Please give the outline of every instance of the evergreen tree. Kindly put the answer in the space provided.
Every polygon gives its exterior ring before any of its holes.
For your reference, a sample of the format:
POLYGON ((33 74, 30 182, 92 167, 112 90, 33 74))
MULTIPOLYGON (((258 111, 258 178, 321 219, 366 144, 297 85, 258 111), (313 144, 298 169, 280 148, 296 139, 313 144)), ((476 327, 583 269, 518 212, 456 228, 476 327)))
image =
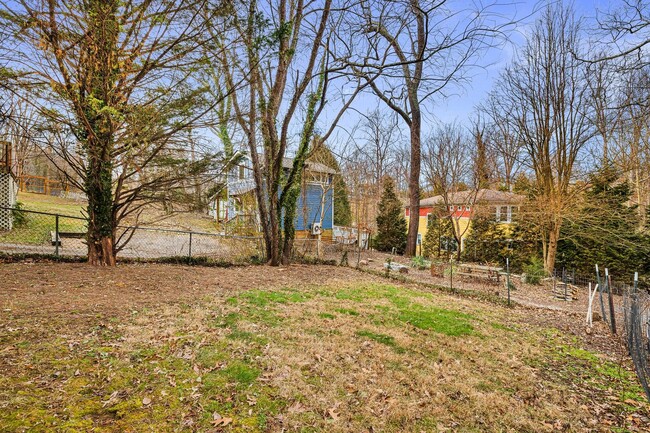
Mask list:
POLYGON ((473 218, 471 224, 471 229, 467 237, 463 254, 465 260, 486 263, 500 263, 507 254, 507 250, 508 246, 506 233, 504 233, 503 227, 491 216, 481 214, 473 218))
POLYGON ((422 247, 424 256, 428 258, 440 258, 447 253, 442 249, 441 238, 452 238, 453 234, 451 222, 448 218, 442 218, 438 217, 439 213, 434 210, 427 223, 427 231, 424 238, 422 247))
POLYGON ((639 219, 636 207, 628 205, 632 190, 627 181, 620 181, 620 173, 608 166, 592 175, 590 181, 591 187, 584 195, 577 218, 567 223, 561 232, 562 238, 558 247, 558 266, 574 269, 581 273, 592 274, 595 264, 608 267, 612 273, 618 274, 623 278, 631 276, 635 270, 643 274, 648 273, 647 265, 650 254, 650 244, 648 236, 638 230, 639 219))
POLYGON ((385 177, 383 181, 383 190, 379 206, 379 212, 376 219, 378 231, 375 242, 375 247, 381 251, 391 251, 394 247, 396 252, 401 254, 405 251, 407 236, 407 226, 403 211, 403 206, 396 194, 393 180, 389 177, 385 177))

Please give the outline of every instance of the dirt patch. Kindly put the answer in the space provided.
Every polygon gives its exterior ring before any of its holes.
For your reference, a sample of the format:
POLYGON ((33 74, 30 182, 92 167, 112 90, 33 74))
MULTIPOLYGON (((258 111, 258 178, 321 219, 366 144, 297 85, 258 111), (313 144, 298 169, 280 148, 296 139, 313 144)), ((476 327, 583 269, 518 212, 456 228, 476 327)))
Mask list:
POLYGON ((227 268, 210 268, 156 264, 125 264, 112 268, 97 267, 76 263, 19 262, 0 264, 0 302, 4 314, 11 312, 13 316, 38 315, 72 312, 82 313, 91 312, 114 314, 128 314, 130 308, 139 308, 166 303, 195 301, 206 295, 227 296, 229 292, 259 287, 260 283, 269 288, 286 286, 299 287, 306 285, 326 285, 353 279, 364 281, 377 281, 373 276, 362 276, 350 269, 328 266, 293 265, 287 268, 260 266, 238 266, 227 268))

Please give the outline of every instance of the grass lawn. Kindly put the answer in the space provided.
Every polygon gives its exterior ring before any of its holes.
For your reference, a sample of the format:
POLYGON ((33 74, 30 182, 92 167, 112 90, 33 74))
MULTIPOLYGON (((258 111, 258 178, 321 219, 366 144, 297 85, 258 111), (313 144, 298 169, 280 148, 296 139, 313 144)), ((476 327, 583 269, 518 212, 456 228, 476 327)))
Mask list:
MULTIPOLYGON (((219 231, 215 221, 200 213, 192 212, 179 212, 168 214, 159 209, 152 207, 147 207, 140 219, 139 224, 157 226, 164 228, 213 233, 219 231)), ((33 193, 19 192, 17 199, 23 205, 24 209, 28 210, 74 216, 83 216, 87 203, 59 197, 33 193)), ((34 216, 34 220, 48 221, 53 218, 44 216, 38 217, 34 216)), ((135 224, 134 220, 126 220, 123 225, 135 224)), ((62 221, 74 221, 62 219, 62 221)))
POLYGON ((28 210, 66 215, 75 216, 83 216, 82 211, 85 207, 85 202, 47 195, 24 192, 19 192, 17 198, 18 202, 22 203, 24 209, 28 210))
POLYGON ((99 269, 80 264, 0 264, 0 298, 2 305, 0 328, 0 431, 195 432, 229 431, 236 432, 283 431, 314 432, 446 432, 645 431, 650 414, 635 376, 624 359, 603 353, 551 325, 527 319, 545 312, 510 309, 400 285, 342 268, 297 266, 286 269, 259 267, 211 269, 161 265, 124 265, 116 269, 99 269))
MULTIPOLYGON (((56 227, 55 216, 22 212, 23 220, 15 225, 14 229, 8 232, 0 231, 0 242, 21 244, 42 245, 51 243, 51 233, 56 227)), ((83 216, 82 211, 84 204, 80 202, 53 196, 32 193, 20 192, 17 199, 21 204, 23 209, 27 210, 79 217, 83 216)), ((85 221, 72 218, 59 217, 59 231, 66 232, 82 233, 86 231, 86 225, 85 221)))

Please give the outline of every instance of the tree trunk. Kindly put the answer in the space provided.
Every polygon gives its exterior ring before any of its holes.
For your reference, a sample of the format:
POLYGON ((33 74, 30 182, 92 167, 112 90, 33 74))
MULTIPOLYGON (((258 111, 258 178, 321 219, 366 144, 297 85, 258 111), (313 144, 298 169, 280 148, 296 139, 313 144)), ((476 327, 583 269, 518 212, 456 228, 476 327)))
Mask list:
POLYGON ((545 265, 545 270, 549 275, 553 273, 555 266, 558 245, 560 233, 561 223, 560 221, 554 221, 551 226, 549 232, 548 246, 547 247, 544 263, 545 265))
POLYGON ((278 201, 278 191, 270 193, 271 196, 269 208, 269 224, 270 228, 269 233, 270 237, 268 261, 268 264, 272 266, 279 266, 281 263, 281 251, 280 247, 281 241, 280 242, 281 232, 279 214, 277 205, 278 201))
POLYGON ((420 179, 421 151, 421 116, 419 108, 413 110, 412 117, 412 121, 410 125, 410 132, 411 148, 410 163, 411 167, 409 179, 409 208, 410 210, 406 249, 405 256, 415 256, 416 252, 418 229, 419 225, 420 179))
MULTIPOLYGON (((86 177, 86 192, 88 199, 88 205, 87 210, 89 219, 87 236, 88 256, 88 262, 93 265, 114 266, 116 262, 116 254, 114 242, 115 232, 115 224, 113 214, 112 181, 112 163, 104 156, 91 154, 86 177)), ((106 154, 100 150, 111 146, 107 143, 98 143, 99 139, 90 139, 88 145, 92 153, 100 152, 106 154)))

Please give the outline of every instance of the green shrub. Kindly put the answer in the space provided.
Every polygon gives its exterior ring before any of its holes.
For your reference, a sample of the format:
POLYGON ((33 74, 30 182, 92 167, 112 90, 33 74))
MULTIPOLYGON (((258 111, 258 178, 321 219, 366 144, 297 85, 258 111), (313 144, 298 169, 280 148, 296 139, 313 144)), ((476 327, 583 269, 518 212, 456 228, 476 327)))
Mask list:
POLYGON ((13 224, 16 227, 21 227, 26 225, 28 221, 28 215, 23 211, 24 205, 20 202, 16 202, 12 210, 13 224))
POLYGON ((530 258, 529 263, 523 266, 523 272, 525 275, 525 282, 531 284, 539 284, 541 280, 546 274, 544 268, 543 261, 538 257, 534 256, 530 258))
POLYGON ((424 270, 430 268, 431 264, 431 262, 427 260, 426 259, 425 257, 421 256, 417 256, 412 258, 411 263, 411 267, 421 270, 424 270))

